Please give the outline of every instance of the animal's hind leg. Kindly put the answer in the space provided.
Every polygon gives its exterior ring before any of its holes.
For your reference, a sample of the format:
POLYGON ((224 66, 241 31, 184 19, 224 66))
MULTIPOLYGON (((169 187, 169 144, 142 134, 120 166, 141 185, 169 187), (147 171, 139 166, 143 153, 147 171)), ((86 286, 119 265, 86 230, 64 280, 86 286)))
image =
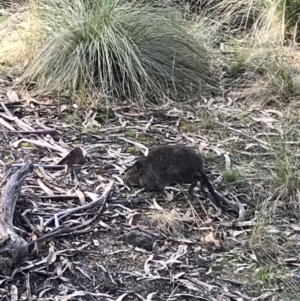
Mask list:
POLYGON ((204 184, 202 178, 200 174, 196 173, 191 184, 189 188, 189 195, 192 195, 193 191, 193 190, 196 186, 198 182, 198 180, 201 184, 201 191, 204 192, 205 192, 204 189, 204 184))
POLYGON ((197 184, 198 180, 197 179, 193 180, 193 181, 190 186, 188 192, 188 193, 190 197, 193 193, 193 190, 197 184))
POLYGON ((204 183, 202 178, 200 174, 197 174, 196 176, 197 182, 198 180, 201 184, 200 188, 203 193, 205 193, 204 187, 204 183))
POLYGON ((202 179, 199 180, 201 184, 200 188, 202 192, 205 192, 204 187, 204 183, 202 179))

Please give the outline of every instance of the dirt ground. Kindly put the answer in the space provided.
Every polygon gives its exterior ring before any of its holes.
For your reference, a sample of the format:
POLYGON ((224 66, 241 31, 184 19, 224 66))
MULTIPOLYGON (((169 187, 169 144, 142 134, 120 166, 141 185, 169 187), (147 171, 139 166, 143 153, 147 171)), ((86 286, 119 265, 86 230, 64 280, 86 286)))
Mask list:
MULTIPOLYGON (((48 235, 45 240, 38 241, 35 254, 0 274, 0 290, 1 300, 210 300, 235 301, 250 300, 297 300, 297 283, 294 277, 297 270, 297 252, 291 247, 298 244, 287 241, 285 236, 276 246, 283 245, 289 252, 285 253, 273 248, 273 241, 261 236, 260 244, 254 243, 258 221, 255 211, 259 203, 269 195, 268 187, 262 187, 254 171, 266 161, 264 140, 258 135, 269 125, 260 120, 262 111, 249 111, 242 121, 239 107, 230 99, 212 99, 205 103, 200 99, 185 105, 171 105, 157 109, 142 109, 128 103, 120 103, 108 110, 99 110, 93 118, 88 109, 84 112, 67 103, 58 103, 50 97, 36 99, 28 97, 28 93, 14 91, 9 81, 4 78, 1 82, 0 135, 0 178, 4 180, 4 175, 12 168, 11 164, 30 162, 40 165, 25 180, 20 197, 17 203, 14 221, 15 231, 27 241, 31 242, 48 235), (137 188, 127 189, 122 180, 126 168, 130 166, 143 147, 168 143, 182 143, 194 147, 203 154, 207 174, 217 191, 231 201, 238 201, 245 205, 244 218, 240 221, 219 212, 211 203, 208 196, 197 187, 192 198, 188 198, 187 185, 170 186, 167 190, 171 197, 137 188), (87 163, 67 172, 61 168, 47 168, 47 164, 55 164, 77 145, 87 149, 87 163), (90 203, 96 195, 100 195, 112 184, 103 207, 98 206, 77 211, 64 217, 61 212, 90 203), (231 171, 230 176, 221 173, 229 163, 238 168, 238 175, 231 171), (279 260, 277 265, 268 266, 270 256, 279 260), (46 135, 34 131, 56 129, 46 135)), ((264 226, 264 232, 286 235, 290 228, 297 225, 297 219, 289 214, 288 220, 283 220, 281 225, 264 226)), ((260 176, 264 178, 263 169, 260 176)))

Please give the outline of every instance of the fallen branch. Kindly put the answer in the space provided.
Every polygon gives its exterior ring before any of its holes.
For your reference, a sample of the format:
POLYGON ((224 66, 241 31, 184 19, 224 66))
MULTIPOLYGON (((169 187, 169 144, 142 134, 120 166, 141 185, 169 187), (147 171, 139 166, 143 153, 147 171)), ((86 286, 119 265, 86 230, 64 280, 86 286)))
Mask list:
MULTIPOLYGON (((39 166, 44 168, 45 169, 63 169, 67 166, 66 165, 62 165, 48 164, 33 164, 34 168, 40 167, 39 166)), ((10 165, 13 167, 23 167, 24 165, 24 163, 15 163, 10 165)), ((83 165, 75 164, 74 163, 73 167, 80 167, 83 165)))
MULTIPOLYGON (((93 207, 99 203, 101 203, 100 207, 94 217, 86 223, 78 225, 78 226, 71 228, 67 228, 59 226, 56 230, 50 233, 45 234, 45 235, 40 237, 36 240, 28 244, 30 245, 27 246, 32 247, 38 243, 49 239, 58 236, 62 236, 67 234, 71 234, 73 235, 77 233, 79 234, 81 228, 85 227, 92 223, 99 215, 103 210, 105 204, 109 195, 113 185, 113 181, 111 181, 106 189, 103 193, 100 198, 96 199, 95 201, 86 205, 91 205, 92 203, 92 206, 88 206, 89 208, 93 207)), ((82 207, 88 207, 85 205, 75 208, 73 208, 77 210, 75 211, 82 210, 82 207)), ((50 219, 46 223, 53 221, 50 219)), ((83 229, 82 232, 87 230, 83 229)), ((73 212, 69 212, 70 215, 73 212)), ((64 213, 66 212, 65 210, 64 213)))
POLYGON ((54 129, 48 129, 50 130, 45 130, 27 131, 18 131, 14 130, 8 131, 4 130, 0 130, 0 132, 8 134, 16 134, 29 135, 33 134, 38 135, 48 135, 48 134, 52 136, 57 136, 58 134, 58 132, 54 129))
MULTIPOLYGON (((67 200, 79 199, 78 195, 39 195, 25 194, 21 194, 22 197, 30 199, 31 198, 38 198, 42 200, 49 200, 49 199, 58 201, 62 200, 66 201, 67 200)), ((144 204, 145 200, 141 198, 137 198, 139 199, 120 199, 110 200, 109 205, 113 206, 116 205, 133 205, 144 204)), ((93 201, 93 199, 84 193, 85 199, 85 200, 89 201, 93 201)))
POLYGON ((29 161, 12 176, 3 189, 0 198, 0 263, 1 267, 6 266, 10 266, 21 258, 27 254, 28 248, 28 243, 22 238, 14 232, 13 219, 16 203, 19 197, 21 190, 22 185, 28 173, 33 171, 33 164, 29 161))
POLYGON ((58 213, 54 215, 54 216, 44 223, 44 227, 45 226, 49 225, 54 219, 57 224, 56 226, 58 227, 58 223, 61 219, 74 213, 79 211, 88 209, 93 208, 103 202, 105 203, 112 189, 114 181, 112 179, 108 185, 101 196, 92 202, 84 205, 73 208, 68 209, 58 213))

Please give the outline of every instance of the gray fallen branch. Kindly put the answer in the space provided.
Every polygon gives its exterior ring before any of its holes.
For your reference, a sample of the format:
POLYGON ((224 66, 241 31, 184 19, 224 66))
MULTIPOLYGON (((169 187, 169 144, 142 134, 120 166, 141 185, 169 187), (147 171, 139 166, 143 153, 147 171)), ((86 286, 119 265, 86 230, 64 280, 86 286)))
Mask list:
POLYGON ((54 136, 58 135, 58 132, 54 129, 48 129, 50 130, 45 130, 27 131, 22 131, 12 130, 8 131, 4 130, 0 130, 0 132, 10 134, 17 134, 28 135, 32 134, 41 135, 49 135, 47 134, 54 136))
MULTIPOLYGON (((58 228, 52 232, 48 233, 29 243, 28 247, 31 247, 35 245, 33 244, 39 243, 43 241, 48 240, 51 238, 59 236, 63 236, 64 234, 68 234, 68 235, 72 234, 73 235, 79 231, 81 231, 80 228, 85 227, 93 222, 95 219, 93 218, 88 224, 76 226, 77 227, 62 227, 58 228)), ((86 231, 85 229, 82 230, 86 231)))
POLYGON ((33 171, 33 164, 29 161, 12 176, 3 189, 0 198, 0 263, 1 267, 7 267, 16 262, 26 254, 28 250, 28 243, 22 238, 14 232, 13 219, 16 203, 19 197, 21 190, 22 185, 28 173, 33 171))
POLYGON ((79 211, 88 209, 93 208, 97 206, 102 202, 107 199, 112 189, 114 182, 115 181, 111 180, 101 196, 95 200, 90 203, 84 204, 84 205, 73 208, 68 209, 63 211, 56 214, 51 218, 47 220, 44 224, 44 226, 46 226, 50 224, 54 219, 57 224, 62 218, 63 218, 68 216, 74 213, 79 211))
MULTIPOLYGON (((48 233, 34 241, 29 244, 30 247, 37 243, 42 242, 40 241, 48 240, 53 237, 56 236, 61 236, 65 234, 71 234, 73 235, 76 231, 80 231, 80 229, 85 227, 91 224, 97 217, 102 211, 109 195, 113 185, 113 181, 111 181, 106 189, 103 193, 100 198, 96 199, 94 202, 81 206, 71 209, 76 209, 76 211, 82 210, 82 207, 85 207, 85 209, 91 208, 99 204, 97 203, 101 203, 100 207, 97 212, 92 219, 87 222, 88 223, 78 225, 78 226, 70 228, 71 227, 65 228, 67 227, 57 227, 55 231, 48 233), (85 206, 88 205, 90 206, 85 206)), ((51 223, 51 219, 46 222, 46 223, 50 221, 51 223)), ((74 213, 73 211, 69 214, 74 213)), ((65 210, 64 213, 66 212, 65 210)))
MULTIPOLYGON (((45 200, 49 199, 54 200, 68 200, 79 199, 78 195, 39 195, 25 194, 21 194, 21 196, 29 199, 32 198, 37 198, 45 200)), ((141 198, 136 198, 138 199, 120 199, 110 200, 109 204, 110 206, 119 205, 133 205, 144 204, 145 202, 145 200, 141 198)), ((93 199, 85 194, 84 194, 85 198, 85 200, 90 201, 93 199)))
MULTIPOLYGON (((45 169, 63 169, 67 166, 66 165, 62 165, 48 164, 33 164, 34 168, 36 168, 40 166, 44 168, 45 169)), ((14 163, 16 164, 11 164, 12 167, 20 167, 24 166, 24 163, 14 163)), ((82 167, 82 165, 74 164, 73 167, 82 167)))

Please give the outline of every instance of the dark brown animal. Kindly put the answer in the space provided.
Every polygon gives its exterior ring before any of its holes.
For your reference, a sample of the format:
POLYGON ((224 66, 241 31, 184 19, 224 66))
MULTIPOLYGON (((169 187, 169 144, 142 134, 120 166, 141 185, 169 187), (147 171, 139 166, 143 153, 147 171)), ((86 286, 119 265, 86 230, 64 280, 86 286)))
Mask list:
POLYGON ((150 150, 148 156, 139 158, 133 165, 127 169, 124 183, 129 186, 137 185, 148 189, 157 190, 163 192, 167 185, 175 183, 182 184, 184 183, 191 184, 189 188, 189 193, 190 195, 199 180, 201 183, 201 190, 203 191, 203 184, 205 184, 209 191, 213 199, 214 203, 225 211, 229 212, 226 208, 227 201, 215 191, 207 177, 204 171, 202 157, 191 148, 181 145, 165 145, 156 147, 150 150))

